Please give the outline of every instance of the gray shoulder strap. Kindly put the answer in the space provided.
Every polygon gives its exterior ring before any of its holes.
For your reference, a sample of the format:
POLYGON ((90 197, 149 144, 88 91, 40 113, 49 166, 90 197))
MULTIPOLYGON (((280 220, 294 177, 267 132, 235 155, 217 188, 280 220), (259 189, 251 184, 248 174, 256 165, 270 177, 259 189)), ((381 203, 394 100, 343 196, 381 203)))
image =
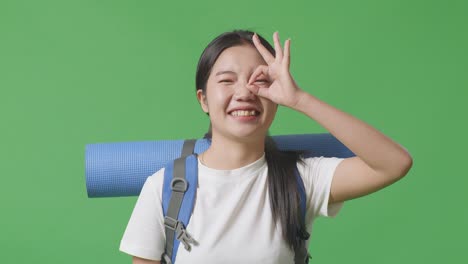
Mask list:
POLYGON ((181 155, 181 157, 186 157, 194 153, 194 150, 196 141, 195 139, 191 139, 189 140, 185 140, 183 144, 181 155))
POLYGON ((171 187, 172 191, 166 216, 164 220, 166 237, 165 250, 161 258, 162 263, 172 264, 174 243, 174 235, 182 243, 187 250, 190 250, 190 243, 195 243, 192 237, 186 232, 182 222, 178 220, 178 217, 180 209, 188 183, 185 178, 186 172, 185 173, 186 168, 185 163, 186 157, 192 154, 195 146, 196 140, 192 139, 190 140, 185 140, 182 148, 181 157, 174 161, 174 166, 173 177, 171 183, 171 187))

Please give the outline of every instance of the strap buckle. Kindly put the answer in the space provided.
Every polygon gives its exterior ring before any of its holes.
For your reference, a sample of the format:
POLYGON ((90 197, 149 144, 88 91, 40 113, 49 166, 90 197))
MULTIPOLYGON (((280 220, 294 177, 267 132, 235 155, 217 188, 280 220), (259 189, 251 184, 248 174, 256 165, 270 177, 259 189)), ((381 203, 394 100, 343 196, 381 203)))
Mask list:
POLYGON ((181 243, 183 243, 184 247, 187 251, 191 251, 191 247, 190 243, 196 245, 197 243, 193 238, 186 230, 182 222, 173 218, 166 216, 164 222, 165 226, 170 229, 174 231, 175 231, 176 237, 181 243))
POLYGON ((172 261, 166 253, 167 252, 164 252, 161 257, 161 263, 164 264, 172 264, 172 261))

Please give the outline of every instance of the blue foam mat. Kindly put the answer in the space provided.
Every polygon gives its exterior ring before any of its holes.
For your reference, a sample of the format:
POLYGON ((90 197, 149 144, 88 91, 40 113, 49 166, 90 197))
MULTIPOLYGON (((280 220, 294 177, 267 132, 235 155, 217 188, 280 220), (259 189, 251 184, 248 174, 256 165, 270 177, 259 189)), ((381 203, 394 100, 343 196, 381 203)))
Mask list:
MULTIPOLYGON (((85 164, 86 184, 88 197, 106 197, 135 196, 139 194, 144 183, 147 177, 150 176, 163 167, 170 161, 179 157, 181 153, 184 140, 161 140, 157 141, 123 142, 87 144, 85 150, 85 164)), ((305 157, 321 156, 345 158, 355 156, 349 149, 329 133, 313 134, 290 135, 272 136, 280 150, 290 150, 303 151, 305 157)), ((197 139, 195 146, 195 153, 200 153, 205 151, 210 145, 210 141, 206 139, 197 139)))

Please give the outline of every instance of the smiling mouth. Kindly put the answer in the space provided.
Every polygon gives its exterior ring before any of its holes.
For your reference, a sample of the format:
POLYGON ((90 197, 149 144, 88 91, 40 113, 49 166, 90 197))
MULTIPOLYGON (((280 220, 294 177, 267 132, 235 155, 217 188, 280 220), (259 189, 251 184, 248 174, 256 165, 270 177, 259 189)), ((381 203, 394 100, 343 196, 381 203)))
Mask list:
POLYGON ((255 110, 236 110, 229 113, 229 114, 236 117, 244 117, 259 116, 260 114, 261 113, 255 110))

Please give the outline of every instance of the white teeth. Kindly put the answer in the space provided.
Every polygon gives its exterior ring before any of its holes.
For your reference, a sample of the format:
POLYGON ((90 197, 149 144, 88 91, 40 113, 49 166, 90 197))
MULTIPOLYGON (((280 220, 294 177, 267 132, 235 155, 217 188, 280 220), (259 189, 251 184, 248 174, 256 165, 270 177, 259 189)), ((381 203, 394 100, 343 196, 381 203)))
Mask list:
POLYGON ((254 116, 256 115, 256 111, 254 110, 249 111, 245 110, 238 110, 231 112, 231 115, 236 116, 254 116))

